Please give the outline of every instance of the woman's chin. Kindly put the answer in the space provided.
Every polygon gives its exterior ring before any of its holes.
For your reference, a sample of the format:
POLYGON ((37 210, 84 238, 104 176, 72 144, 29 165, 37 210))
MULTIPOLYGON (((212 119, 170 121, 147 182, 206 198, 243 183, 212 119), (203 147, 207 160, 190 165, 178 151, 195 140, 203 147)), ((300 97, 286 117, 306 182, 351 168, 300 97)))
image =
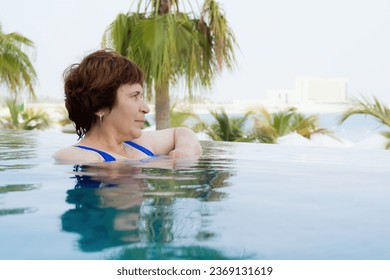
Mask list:
POLYGON ((140 137, 141 137, 142 133, 142 131, 140 128, 139 130, 135 131, 137 130, 131 131, 133 132, 129 134, 130 139, 136 139, 140 137))

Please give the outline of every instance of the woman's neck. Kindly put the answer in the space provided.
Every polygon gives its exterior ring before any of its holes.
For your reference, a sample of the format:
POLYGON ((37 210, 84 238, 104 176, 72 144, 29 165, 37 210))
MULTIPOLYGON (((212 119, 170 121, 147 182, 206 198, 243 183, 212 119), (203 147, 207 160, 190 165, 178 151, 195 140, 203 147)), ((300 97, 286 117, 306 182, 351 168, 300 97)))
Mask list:
POLYGON ((92 129, 78 142, 83 145, 89 146, 95 148, 109 152, 121 155, 125 155, 126 153, 123 143, 124 140, 120 137, 119 137, 112 133, 108 133, 103 130, 92 129))

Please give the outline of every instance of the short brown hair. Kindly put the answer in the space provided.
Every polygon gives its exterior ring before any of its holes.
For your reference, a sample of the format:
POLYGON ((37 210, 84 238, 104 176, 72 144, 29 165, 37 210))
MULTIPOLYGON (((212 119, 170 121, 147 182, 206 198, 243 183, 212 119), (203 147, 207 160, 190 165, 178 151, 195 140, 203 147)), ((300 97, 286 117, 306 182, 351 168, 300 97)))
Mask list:
POLYGON ((64 72, 65 105, 69 115, 69 119, 75 122, 76 132, 81 139, 90 129, 97 119, 96 112, 106 108, 111 110, 116 101, 117 89, 124 84, 141 84, 143 87, 144 79, 144 75, 142 70, 134 63, 125 57, 112 50, 104 49, 92 53, 85 57, 81 62, 70 65, 64 72))

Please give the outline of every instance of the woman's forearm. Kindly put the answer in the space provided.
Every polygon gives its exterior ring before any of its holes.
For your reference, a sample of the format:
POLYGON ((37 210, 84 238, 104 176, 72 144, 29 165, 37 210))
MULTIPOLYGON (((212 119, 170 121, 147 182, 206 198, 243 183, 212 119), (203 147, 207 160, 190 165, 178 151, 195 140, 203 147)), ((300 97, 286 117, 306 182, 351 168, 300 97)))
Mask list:
POLYGON ((174 150, 169 153, 170 156, 178 157, 183 156, 198 156, 202 154, 202 148, 198 139, 197 135, 190 129, 182 127, 177 127, 179 128, 175 128, 174 135, 174 150))

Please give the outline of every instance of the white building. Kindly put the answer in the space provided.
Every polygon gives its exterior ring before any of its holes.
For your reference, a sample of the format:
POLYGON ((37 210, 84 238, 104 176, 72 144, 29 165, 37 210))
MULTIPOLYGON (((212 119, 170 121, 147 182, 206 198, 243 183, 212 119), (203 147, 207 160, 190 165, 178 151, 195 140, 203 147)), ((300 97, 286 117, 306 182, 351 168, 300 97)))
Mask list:
POLYGON ((267 91, 267 101, 275 104, 292 106, 302 104, 339 104, 347 102, 347 80, 339 78, 335 79, 331 79, 308 77, 298 77, 296 81, 295 89, 275 89, 267 91))
POLYGON ((299 100, 304 103, 343 103, 347 101, 347 79, 333 79, 315 78, 301 77, 296 79, 296 86, 295 90, 299 100))

